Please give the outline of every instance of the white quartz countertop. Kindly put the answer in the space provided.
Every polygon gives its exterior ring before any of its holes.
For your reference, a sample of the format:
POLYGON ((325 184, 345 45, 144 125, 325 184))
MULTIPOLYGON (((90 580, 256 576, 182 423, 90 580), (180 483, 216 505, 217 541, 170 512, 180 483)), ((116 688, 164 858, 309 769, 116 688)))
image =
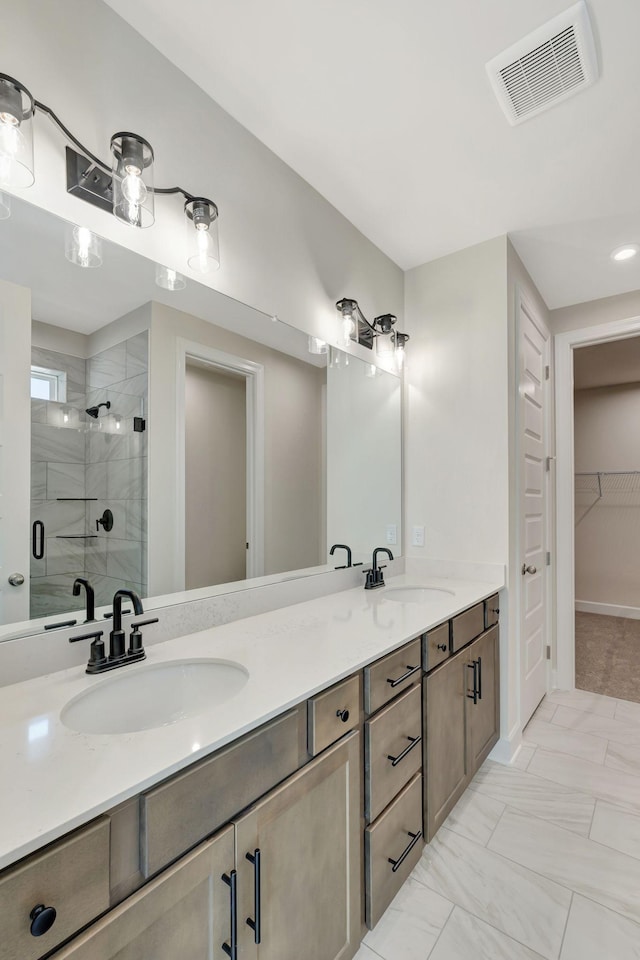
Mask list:
POLYGON ((148 647, 146 660, 97 677, 88 676, 81 666, 0 688, 0 768, 3 774, 0 795, 0 868, 8 865, 228 743, 502 588, 503 582, 457 580, 405 575, 390 579, 386 586, 375 590, 352 589, 202 631, 148 647), (69 700, 96 684, 106 684, 128 672, 142 675, 150 665, 186 658, 216 658, 240 663, 249 673, 248 682, 233 698, 174 724, 130 734, 88 735, 71 731, 61 723, 60 712, 69 700), (390 589, 407 585, 433 586, 451 593, 436 594, 427 602, 396 602, 385 596, 390 589))

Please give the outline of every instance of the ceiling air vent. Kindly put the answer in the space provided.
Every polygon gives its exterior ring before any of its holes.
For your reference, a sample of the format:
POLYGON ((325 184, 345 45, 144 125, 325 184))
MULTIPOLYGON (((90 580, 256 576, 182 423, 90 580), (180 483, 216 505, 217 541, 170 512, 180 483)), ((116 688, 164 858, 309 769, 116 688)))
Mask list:
POLYGON ((586 4, 582 0, 490 61, 486 67, 492 85, 501 106, 511 124, 515 125, 553 106, 593 84, 598 76, 597 62, 594 40, 586 4))

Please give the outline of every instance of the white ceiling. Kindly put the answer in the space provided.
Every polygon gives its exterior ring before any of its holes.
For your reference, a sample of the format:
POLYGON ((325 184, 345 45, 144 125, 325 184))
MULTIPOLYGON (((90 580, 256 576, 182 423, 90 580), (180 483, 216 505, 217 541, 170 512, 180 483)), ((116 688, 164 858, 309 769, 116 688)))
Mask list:
POLYGON ((639 0, 588 0, 602 74, 595 86, 516 128, 507 123, 490 88, 483 65, 496 54, 571 5, 571 0, 326 0, 182 0, 178 8, 176 0, 107 0, 110 6, 304 178, 404 269, 509 231, 550 308, 640 288, 640 264, 614 272, 608 258, 609 248, 640 237, 639 110, 640 70, 636 41, 640 33, 639 0))

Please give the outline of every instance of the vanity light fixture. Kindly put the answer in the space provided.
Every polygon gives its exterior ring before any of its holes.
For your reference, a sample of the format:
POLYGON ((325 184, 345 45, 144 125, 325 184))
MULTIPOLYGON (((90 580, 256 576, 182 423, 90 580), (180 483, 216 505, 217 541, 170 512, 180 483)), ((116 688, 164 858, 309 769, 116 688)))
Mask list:
POLYGON ((157 264, 155 279, 156 285, 162 288, 173 292, 185 289, 186 285, 186 281, 184 277, 176 271, 163 265, 157 264))
POLYGON ((372 350, 376 343, 376 352, 380 357, 385 359, 395 356, 396 366, 401 369, 406 344, 410 335, 400 333, 394 329, 397 319, 395 315, 389 313, 377 316, 371 324, 363 314, 357 302, 351 298, 343 298, 335 303, 339 316, 340 329, 338 339, 340 346, 348 346, 351 341, 355 342, 372 350))
POLYGON ((65 243, 65 256, 68 261, 82 268, 92 268, 102 266, 102 239, 85 227, 67 223, 65 243))
MULTIPOLYGON (((155 195, 181 194, 185 201, 185 213, 189 227, 187 260, 197 272, 207 272, 220 266, 218 227, 219 212, 216 204, 207 198, 197 197, 180 187, 155 187, 153 180, 154 151, 149 142, 137 134, 129 132, 116 133, 111 139, 111 163, 107 164, 85 147, 65 125, 51 108, 34 98, 20 82, 0 72, 0 188, 25 189, 34 183, 33 136, 33 118, 36 111, 48 116, 71 145, 66 147, 67 192, 113 214, 124 223, 139 228, 149 228, 155 221, 155 195)), ((9 215, 10 207, 2 203, 0 198, 0 219, 9 215)))
POLYGON ((207 273, 220 267, 218 229, 218 209, 216 204, 204 197, 192 197, 186 200, 184 207, 187 220, 187 262, 192 269, 201 273, 207 273))

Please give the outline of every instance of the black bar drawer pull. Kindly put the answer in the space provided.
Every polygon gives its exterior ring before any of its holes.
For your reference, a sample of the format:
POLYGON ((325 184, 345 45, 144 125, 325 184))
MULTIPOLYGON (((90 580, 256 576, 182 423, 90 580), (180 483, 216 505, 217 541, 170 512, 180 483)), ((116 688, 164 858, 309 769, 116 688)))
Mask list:
POLYGON ((482 658, 478 656, 477 664, 478 662, 478 699, 482 701, 482 658))
POLYGON ((389 755, 386 758, 391 761, 392 767, 396 767, 410 752, 415 746, 421 742, 422 738, 421 736, 416 737, 408 736, 407 738, 410 742, 408 746, 396 757, 389 755))
POLYGON ((394 688, 405 681, 410 677, 421 669, 421 665, 419 663, 416 667, 407 666, 407 672, 400 677, 394 680, 392 679, 387 679, 387 683, 389 683, 393 689, 394 688))
POLYGON ((36 520, 32 526, 32 548, 33 558, 37 560, 43 559, 45 546, 45 529, 42 521, 36 520))
POLYGON ((261 852, 259 848, 256 848, 253 854, 249 853, 246 854, 246 859, 254 865, 254 905, 255 919, 247 918, 246 923, 254 932, 254 938, 255 944, 260 944, 261 940, 261 852))
POLYGON ((222 948, 231 960, 237 960, 237 945, 238 941, 237 920, 237 872, 234 868, 229 875, 223 874, 222 879, 230 888, 230 944, 226 942, 222 944, 222 948))
POLYGON ((422 832, 420 829, 417 833, 413 833, 407 830, 407 835, 411 838, 410 842, 397 860, 393 860, 392 858, 388 858, 388 862, 392 865, 392 872, 396 872, 400 867, 411 851, 418 842, 422 836, 422 832))
POLYGON ((467 692, 467 697, 473 700, 474 706, 478 701, 478 694, 477 679, 478 675, 477 670, 478 662, 474 660, 472 663, 467 664, 468 668, 473 670, 473 692, 471 693, 467 692))

